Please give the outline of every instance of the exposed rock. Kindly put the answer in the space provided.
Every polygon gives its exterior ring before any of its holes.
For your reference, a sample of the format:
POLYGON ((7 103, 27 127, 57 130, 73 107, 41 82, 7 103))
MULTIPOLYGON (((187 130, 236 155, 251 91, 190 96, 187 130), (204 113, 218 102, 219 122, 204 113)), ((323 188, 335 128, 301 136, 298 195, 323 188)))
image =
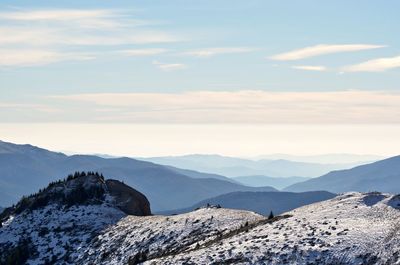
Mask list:
POLYGON ((106 180, 106 185, 111 196, 115 198, 116 205, 123 211, 127 214, 132 215, 140 216, 144 216, 151 215, 150 204, 146 197, 141 193, 132 188, 117 180, 113 180, 109 179, 111 180, 106 180))

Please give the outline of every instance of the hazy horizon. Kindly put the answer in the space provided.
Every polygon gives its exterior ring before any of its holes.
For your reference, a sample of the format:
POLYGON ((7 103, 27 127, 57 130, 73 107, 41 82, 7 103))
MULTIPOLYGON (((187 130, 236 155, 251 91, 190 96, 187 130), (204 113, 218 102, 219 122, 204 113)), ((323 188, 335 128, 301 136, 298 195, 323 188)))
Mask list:
POLYGON ((238 157, 254 157, 272 154, 285 154, 305 156, 309 155, 332 154, 347 154, 374 155, 386 157, 399 155, 400 146, 400 125, 287 125, 243 125, 239 124, 211 125, 174 125, 140 124, 61 124, 57 123, 39 124, 13 124, 3 123, 0 127, 0 140, 23 144, 24 143, 35 145, 52 150, 85 154, 102 154, 118 156, 141 157, 168 156, 191 154, 215 154, 238 157))

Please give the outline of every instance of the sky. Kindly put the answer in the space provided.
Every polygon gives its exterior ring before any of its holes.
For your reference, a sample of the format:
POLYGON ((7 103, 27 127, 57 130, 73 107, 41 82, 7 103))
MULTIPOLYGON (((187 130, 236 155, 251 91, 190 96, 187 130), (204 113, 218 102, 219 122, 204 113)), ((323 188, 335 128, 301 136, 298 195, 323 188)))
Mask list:
POLYGON ((9 1, 0 2, 0 139, 20 143, 31 143, 55 150, 74 152, 137 156, 173 155, 193 153, 214 153, 239 156, 254 156, 273 153, 309 154, 332 153, 350 153, 396 155, 400 147, 400 95, 399 91, 400 69, 399 1, 320 1, 302 0, 261 1, 252 0, 186 1, 9 1))

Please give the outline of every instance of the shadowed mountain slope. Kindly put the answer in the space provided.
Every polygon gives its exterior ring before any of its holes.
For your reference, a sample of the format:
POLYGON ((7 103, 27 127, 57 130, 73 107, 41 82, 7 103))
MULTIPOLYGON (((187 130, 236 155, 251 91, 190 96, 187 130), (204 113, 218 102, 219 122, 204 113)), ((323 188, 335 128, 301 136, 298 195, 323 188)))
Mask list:
POLYGON ((249 186, 255 187, 266 186, 271 186, 278 189, 282 189, 286 187, 295 183, 302 182, 307 180, 310 178, 300 177, 293 177, 279 178, 260 175, 255 175, 253 176, 242 176, 233 178, 233 181, 234 180, 244 185, 249 186))
POLYGON ((323 176, 289 186, 284 190, 299 192, 304 191, 321 190, 325 190, 338 193, 338 192, 357 191, 367 192, 370 191, 377 191, 393 193, 400 193, 400 156, 397 156, 378 161, 370 164, 359 166, 346 170, 333 171, 323 176))
MULTIPOLYGON (((208 178, 210 174, 205 178, 193 178, 161 165, 129 158, 117 158, 107 159, 89 155, 78 155, 68 156, 61 153, 57 153, 29 145, 18 145, 4 142, 0 142, 0 205, 5 206, 10 205, 18 201, 23 194, 30 194, 52 182, 63 177, 71 172, 80 171, 93 171, 100 172, 111 178, 122 181, 146 194, 154 210, 165 210, 188 207, 201 200, 234 191, 275 191, 272 187, 253 188, 221 179, 208 178)), ((198 171, 196 175, 202 175, 198 171)))
POLYGON ((267 216, 272 210, 274 214, 279 214, 305 205, 330 199, 336 196, 336 194, 323 191, 316 191, 314 192, 295 193, 289 192, 234 192, 207 199, 197 203, 190 207, 173 211, 161 212, 163 214, 173 214, 189 212, 195 209, 203 207, 207 205, 219 205, 224 208, 247 210, 256 212, 267 216))

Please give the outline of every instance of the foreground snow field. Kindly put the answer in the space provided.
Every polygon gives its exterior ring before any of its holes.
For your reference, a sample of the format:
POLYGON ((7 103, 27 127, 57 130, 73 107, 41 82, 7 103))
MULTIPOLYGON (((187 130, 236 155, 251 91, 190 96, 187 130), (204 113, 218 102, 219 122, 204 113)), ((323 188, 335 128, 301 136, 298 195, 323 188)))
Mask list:
POLYGON ((327 201, 299 208, 288 213, 291 217, 279 220, 271 224, 260 225, 244 233, 238 234, 209 246, 194 251, 182 253, 173 257, 168 257, 150 261, 146 264, 217 264, 230 262, 248 264, 400 264, 399 254, 400 248, 400 197, 376 193, 363 194, 357 193, 348 193, 327 201))
POLYGON ((347 193, 330 200, 302 207, 270 220, 252 212, 217 208, 204 208, 190 213, 173 216, 130 216, 106 203, 99 205, 84 205, 67 208, 50 205, 33 211, 20 214, 6 221, 0 229, 0 249, 15 244, 22 238, 28 237, 36 253, 28 260, 28 264, 42 264, 46 261, 58 264, 225 264, 231 263, 240 264, 400 264, 399 254, 400 250, 400 197, 386 194, 374 193, 347 193))
POLYGON ((148 259, 158 258, 156 257, 175 255, 184 251, 191 251, 216 240, 230 231, 235 231, 258 221, 265 220, 262 216, 251 212, 225 209, 205 208, 190 213, 168 217, 164 216, 150 216, 146 217, 128 216, 120 220, 117 224, 106 229, 103 233, 93 240, 92 247, 87 250, 80 261, 87 263, 93 262, 96 264, 114 264, 139 263, 148 259))

